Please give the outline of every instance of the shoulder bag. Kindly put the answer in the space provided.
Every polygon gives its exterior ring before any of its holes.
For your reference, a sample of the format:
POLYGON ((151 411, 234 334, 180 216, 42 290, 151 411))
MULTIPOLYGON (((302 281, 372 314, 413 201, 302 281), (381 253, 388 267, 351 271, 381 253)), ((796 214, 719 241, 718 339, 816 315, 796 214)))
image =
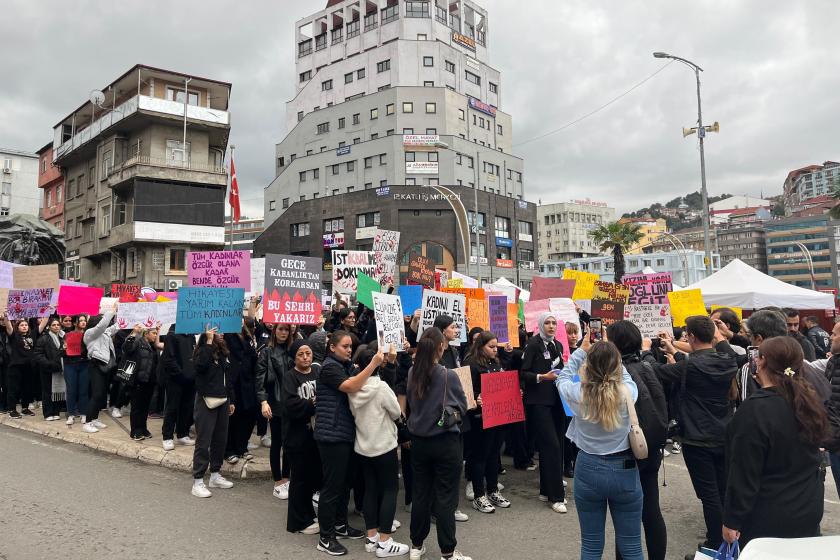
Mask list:
MULTIPOLYGON (((228 401, 228 397, 217 397, 203 396, 203 399, 208 409, 215 409, 223 405, 228 401)), ((223 386, 226 387, 225 365, 222 363, 223 373, 223 386)))
POLYGON ((125 360, 120 368, 116 371, 116 376, 118 380, 128 387, 133 386, 136 376, 136 362, 132 360, 125 360))
POLYGON ((639 460, 647 459, 648 455, 648 448, 644 433, 640 426, 637 414, 629 390, 626 385, 622 383, 621 389, 623 393, 629 416, 630 422, 629 441, 634 457, 639 460))
POLYGON ((446 401, 448 393, 448 384, 449 370, 447 369, 444 374, 445 376, 445 386, 443 394, 442 407, 441 416, 437 422, 437 426, 446 430, 462 425, 462 416, 459 410, 451 406, 447 406, 446 401))

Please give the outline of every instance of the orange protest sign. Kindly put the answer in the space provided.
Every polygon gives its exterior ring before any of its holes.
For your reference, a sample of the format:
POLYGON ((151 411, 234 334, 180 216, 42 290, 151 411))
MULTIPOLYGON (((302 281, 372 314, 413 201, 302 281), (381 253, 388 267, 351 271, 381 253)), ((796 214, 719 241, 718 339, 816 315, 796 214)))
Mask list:
POLYGON ((478 327, 484 330, 489 330, 489 306, 487 300, 467 300, 467 317, 469 329, 478 327))
POLYGON ((514 348, 519 348, 519 325, 518 320, 519 304, 509 303, 507 304, 508 310, 507 318, 508 322, 508 339, 514 348))

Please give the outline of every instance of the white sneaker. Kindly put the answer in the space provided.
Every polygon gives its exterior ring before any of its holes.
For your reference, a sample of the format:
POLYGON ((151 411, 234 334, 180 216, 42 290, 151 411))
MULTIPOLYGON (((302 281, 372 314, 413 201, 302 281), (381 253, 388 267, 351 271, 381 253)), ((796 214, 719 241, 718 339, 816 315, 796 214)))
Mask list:
POLYGON ((379 558, 402 556, 408 553, 410 547, 406 544, 398 543, 391 538, 387 541, 377 543, 376 553, 376 557, 379 558))
POLYGON ((58 416, 50 416, 45 419, 45 420, 49 422, 53 421, 60 420, 60 417, 58 416))
POLYGON ((409 560, 420 560, 426 553, 425 546, 418 549, 411 547, 409 554, 409 560))
POLYGON ((104 423, 97 419, 91 422, 91 424, 98 429, 106 429, 108 426, 104 424, 104 423))
POLYGON ((86 433, 96 433, 99 431, 93 423, 84 423, 82 427, 82 431, 86 433))
POLYGON ((393 520, 392 529, 392 533, 397 531, 401 526, 401 522, 395 519, 393 520))
POLYGON ((492 493, 488 496, 490 503, 496 507, 507 508, 511 506, 511 502, 504 497, 499 491, 492 493))
POLYGON ((495 513, 495 507, 491 503, 487 496, 480 496, 472 501, 472 508, 482 513, 489 514, 495 513))
POLYGON ((469 520, 469 516, 458 509, 458 510, 455 511, 454 517, 456 522, 465 522, 469 520))
POLYGON ((465 492, 466 498, 469 500, 474 500, 475 498, 473 486, 473 484, 470 480, 466 483, 465 492))
POLYGON ((70 415, 68 415, 65 424, 68 426, 72 426, 74 423, 74 416, 70 415))
POLYGON ((379 539, 378 532, 373 538, 369 537, 365 537, 364 541, 365 543, 365 552, 372 553, 376 551, 378 547, 379 539))
POLYGON ((120 409, 114 406, 111 410, 110 415, 114 418, 122 418, 122 413, 120 409))
POLYGON ((668 457, 672 454, 666 449, 663 449, 663 455, 664 457, 668 457))
POLYGON ((272 441, 270 436, 266 435, 261 437, 261 444, 263 447, 270 448, 271 446, 272 441))
POLYGON ((209 484, 210 488, 228 489, 233 487, 233 483, 229 481, 222 476, 218 473, 212 473, 210 477, 209 484))
MULTIPOLYGON (((472 560, 472 558, 464 555, 458 551, 457 550, 453 552, 453 555, 448 559, 451 560, 472 560)), ((442 557, 441 556, 441 560, 447 560, 442 557)))
POLYGON ((274 486, 273 495, 277 498, 283 500, 288 500, 289 494, 289 486, 290 484, 288 480, 287 482, 274 486))
MULTIPOLYGON (((568 487, 568 482, 565 480, 563 480, 563 484, 564 488, 568 487)), ((500 491, 501 489, 501 485, 499 485, 500 487, 500 491)))
POLYGON ((302 534, 311 535, 320 534, 320 527, 318 522, 316 522, 302 530, 297 532, 302 534))
POLYGON ((80 422, 83 424, 87 422, 86 415, 83 415, 79 418, 81 418, 80 422))
POLYGON ((557 513, 567 513, 567 506, 562 502, 557 502, 551 505, 552 509, 552 510, 557 513))
POLYGON ((505 487, 501 482, 497 482, 497 488, 499 492, 503 491, 505 487))
POLYGON ((212 493, 208 489, 202 479, 196 479, 192 487, 191 494, 196 497, 201 498, 208 498, 212 496, 212 493))
POLYGON ((540 494, 539 497, 538 497, 541 502, 548 502, 548 498, 546 495, 540 494))
POLYGON ((251 451, 255 449, 257 449, 261 446, 259 444, 255 444, 250 442, 248 442, 247 446, 247 450, 251 451))
POLYGON ((186 437, 178 438, 174 442, 180 445, 189 446, 194 446, 195 444, 195 440, 194 440, 188 436, 184 436, 186 437))
POLYGON ((163 440, 162 445, 163 449, 166 451, 170 451, 174 449, 174 444, 173 440, 169 439, 170 440, 163 440))

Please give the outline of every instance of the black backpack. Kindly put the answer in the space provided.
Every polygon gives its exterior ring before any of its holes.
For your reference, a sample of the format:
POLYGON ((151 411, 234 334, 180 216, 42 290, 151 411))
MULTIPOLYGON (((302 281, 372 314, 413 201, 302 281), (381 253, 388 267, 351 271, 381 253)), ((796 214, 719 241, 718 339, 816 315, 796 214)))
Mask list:
POLYGON ((651 365, 635 356, 625 360, 624 364, 638 388, 638 396, 635 406, 640 425, 645 435, 649 450, 658 452, 664 446, 667 438, 668 416, 667 402, 664 390, 651 365))

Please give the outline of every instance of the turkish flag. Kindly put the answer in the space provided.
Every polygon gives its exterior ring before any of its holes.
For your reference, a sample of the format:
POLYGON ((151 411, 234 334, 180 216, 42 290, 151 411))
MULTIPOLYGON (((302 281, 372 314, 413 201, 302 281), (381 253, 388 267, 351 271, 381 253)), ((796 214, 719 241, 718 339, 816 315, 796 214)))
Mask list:
POLYGON ((240 201, 238 183, 237 181, 233 156, 231 155, 230 169, 231 181, 231 186, 229 196, 229 204, 231 209, 233 220, 238 223, 240 219, 240 201))

